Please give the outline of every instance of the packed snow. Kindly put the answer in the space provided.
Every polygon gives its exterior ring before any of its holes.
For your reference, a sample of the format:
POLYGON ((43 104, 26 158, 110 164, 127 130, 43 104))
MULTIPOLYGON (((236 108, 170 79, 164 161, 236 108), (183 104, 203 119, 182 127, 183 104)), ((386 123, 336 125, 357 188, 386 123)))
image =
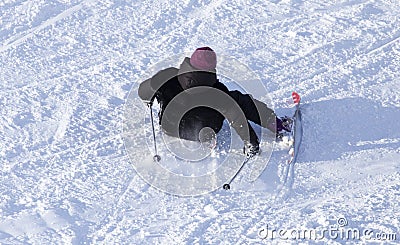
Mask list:
MULTIPOLYGON (((329 244, 382 242, 395 244, 400 241, 400 11, 400 2, 393 0, 316 1, 288 0, 182 0, 139 1, 117 0, 2 0, 0 4, 0 190, 0 244, 251 244, 312 243, 329 244), (303 137, 297 163, 286 165, 288 154, 284 142, 276 144, 265 170, 255 182, 248 181, 251 164, 233 182, 229 191, 220 189, 200 195, 183 197, 169 194, 148 184, 135 170, 136 161, 128 151, 124 128, 128 97, 136 94, 137 85, 152 74, 151 67, 172 57, 191 52, 202 46, 211 46, 219 56, 230 57, 245 65, 259 77, 279 116, 291 115, 290 96, 293 90, 302 95, 303 137)), ((132 108, 139 118, 150 113, 144 106, 132 108)), ((152 158, 152 144, 143 144, 143 152, 152 158)), ((148 121, 142 121, 147 129, 151 127, 148 121)), ((139 137, 132 144, 143 143, 139 137)))

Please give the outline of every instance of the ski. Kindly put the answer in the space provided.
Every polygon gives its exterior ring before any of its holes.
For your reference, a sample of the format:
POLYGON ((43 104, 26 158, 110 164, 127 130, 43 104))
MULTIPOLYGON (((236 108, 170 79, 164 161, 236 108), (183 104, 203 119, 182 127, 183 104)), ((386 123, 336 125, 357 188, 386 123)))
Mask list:
POLYGON ((302 131, 303 133, 302 124, 302 119, 301 108, 300 104, 301 98, 299 94, 295 92, 292 93, 293 102, 296 108, 294 114, 292 118, 293 122, 291 126, 291 145, 289 151, 290 158, 288 161, 289 164, 294 163, 297 159, 298 154, 302 138, 302 131))
POLYGON ((285 164, 283 177, 283 181, 279 188, 278 187, 277 196, 283 197, 287 195, 287 194, 291 189, 293 185, 294 181, 294 177, 295 173, 294 164, 296 162, 298 155, 302 138, 302 131, 303 133, 302 125, 302 119, 301 108, 300 103, 301 99, 298 93, 294 92, 292 94, 293 102, 295 106, 295 110, 294 114, 292 118, 291 131, 289 136, 291 144, 288 153, 290 158, 287 160, 287 164, 285 164))

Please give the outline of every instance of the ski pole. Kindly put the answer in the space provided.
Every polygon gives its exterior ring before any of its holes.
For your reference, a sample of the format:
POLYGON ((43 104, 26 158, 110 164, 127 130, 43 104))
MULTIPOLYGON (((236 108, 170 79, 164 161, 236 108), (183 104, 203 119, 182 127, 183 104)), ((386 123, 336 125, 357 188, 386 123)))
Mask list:
POLYGON ((238 175, 241 171, 245 165, 251 158, 252 157, 246 157, 245 161, 244 159, 241 166, 237 171, 233 177, 231 178, 229 182, 223 185, 223 189, 225 190, 229 190, 230 189, 230 185, 233 181, 238 175))
POLYGON ((153 139, 155 154, 153 158, 154 161, 158 162, 162 159, 161 158, 158 154, 156 141, 155 132, 153 116, 152 109, 152 102, 150 102, 149 105, 150 111, 150 115, 152 127, 153 139))

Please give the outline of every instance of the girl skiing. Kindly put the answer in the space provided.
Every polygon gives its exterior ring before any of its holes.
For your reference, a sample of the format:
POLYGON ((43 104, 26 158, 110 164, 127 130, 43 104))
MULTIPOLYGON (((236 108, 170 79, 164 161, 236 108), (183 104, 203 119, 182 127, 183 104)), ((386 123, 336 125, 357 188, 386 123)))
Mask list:
POLYGON ((151 106, 155 98, 160 105, 159 122, 164 132, 169 135, 192 141, 201 141, 206 140, 210 137, 210 130, 202 130, 207 128, 212 130, 214 134, 219 133, 226 118, 244 142, 244 152, 250 158, 259 152, 259 140, 254 130, 248 121, 251 121, 270 130, 278 135, 284 131, 290 131, 289 127, 265 104, 255 99, 251 95, 242 93, 236 90, 231 91, 222 83, 218 80, 216 72, 217 58, 215 53, 210 47, 202 47, 195 50, 190 58, 185 57, 179 68, 171 67, 160 71, 151 78, 146 80, 140 84, 138 92, 140 98, 151 106))

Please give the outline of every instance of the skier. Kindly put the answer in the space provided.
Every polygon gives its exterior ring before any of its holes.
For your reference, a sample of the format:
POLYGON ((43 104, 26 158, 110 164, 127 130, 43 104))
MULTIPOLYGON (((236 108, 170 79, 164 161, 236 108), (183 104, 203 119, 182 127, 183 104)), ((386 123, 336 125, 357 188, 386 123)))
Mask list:
POLYGON ((160 106, 159 121, 164 132, 169 135, 192 141, 201 141, 210 139, 211 135, 219 132, 226 118, 244 142, 244 152, 249 158, 260 152, 259 140, 254 130, 248 121, 251 121, 279 135, 290 130, 283 119, 278 118, 272 109, 268 108, 265 104, 253 98, 248 94, 244 94, 236 90, 231 91, 217 79, 216 68, 217 62, 216 53, 209 47, 202 47, 195 50, 190 58, 185 57, 179 68, 171 67, 160 71, 152 77, 141 83, 138 91, 139 97, 150 106, 156 98, 160 106), (207 106, 205 101, 213 101, 217 106, 207 106), (203 133, 205 128, 210 128, 214 132, 203 133), (188 104, 195 105, 187 108, 188 104))

